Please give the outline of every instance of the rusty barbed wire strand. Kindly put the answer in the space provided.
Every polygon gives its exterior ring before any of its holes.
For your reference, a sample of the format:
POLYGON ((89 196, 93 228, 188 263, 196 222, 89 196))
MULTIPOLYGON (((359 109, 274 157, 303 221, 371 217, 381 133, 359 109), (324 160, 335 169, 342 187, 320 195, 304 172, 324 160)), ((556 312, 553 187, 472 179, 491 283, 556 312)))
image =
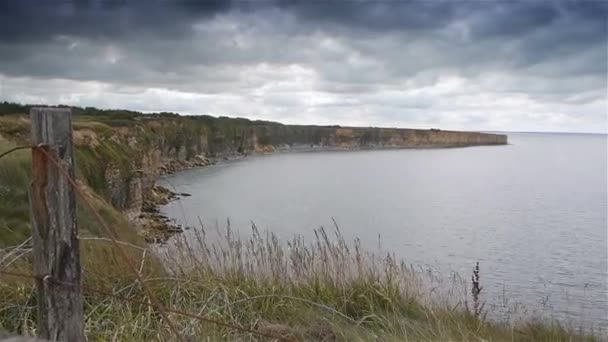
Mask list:
MULTIPOLYGON (((0 270, 0 274, 4 274, 4 275, 29 279, 36 280, 48 281, 56 285, 68 287, 79 287, 83 290, 96 293, 118 299, 124 301, 147 306, 153 306, 149 302, 131 298, 88 286, 65 282, 57 280, 49 276, 36 276, 32 274, 29 274, 0 270)), ((205 322, 248 333, 269 338, 277 339, 281 341, 291 342, 295 342, 299 341, 295 337, 291 338, 279 335, 263 332, 248 328, 235 325, 194 314, 170 308, 165 308, 166 312, 173 313, 205 322)))
POLYGON ((35 147, 36 146, 26 145, 20 145, 22 146, 17 146, 10 149, 4 152, 0 153, 0 159, 18 150, 26 149, 30 149, 35 147))

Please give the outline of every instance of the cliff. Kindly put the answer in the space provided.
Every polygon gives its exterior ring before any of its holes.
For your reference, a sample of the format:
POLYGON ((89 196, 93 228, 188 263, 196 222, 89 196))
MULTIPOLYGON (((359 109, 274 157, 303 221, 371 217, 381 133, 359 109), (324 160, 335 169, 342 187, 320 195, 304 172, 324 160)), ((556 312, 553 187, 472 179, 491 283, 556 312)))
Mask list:
MULTIPOLYGON (((423 148, 507 144, 507 136, 474 132, 411 129, 284 125, 280 123, 233 118, 204 116, 180 116, 168 113, 146 115, 139 113, 123 111, 104 111, 88 108, 72 108, 75 113, 74 126, 74 140, 77 147, 76 158, 78 166, 78 175, 85 180, 92 189, 103 197, 115 207, 125 212, 131 220, 138 217, 146 200, 151 199, 156 195, 152 188, 160 175, 193 166, 205 166, 220 158, 226 158, 254 153, 270 153, 278 151, 321 150, 335 149, 346 150, 392 148, 423 148)), ((25 114, 3 114, 0 105, 0 136, 15 142, 26 142, 29 138, 29 121, 25 114)), ((21 108, 25 113, 28 108, 21 108)))
POLYGON ((115 207, 137 214, 159 175, 194 166, 204 166, 217 159, 249 154, 307 150, 343 149, 347 150, 380 148, 455 147, 506 143, 506 136, 471 132, 456 132, 433 130, 292 126, 246 122, 236 119, 218 119, 219 122, 203 120, 193 117, 179 118, 148 118, 137 120, 127 125, 114 126, 85 120, 76 120, 75 141, 79 147, 77 156, 84 176, 94 189, 105 195, 115 207))

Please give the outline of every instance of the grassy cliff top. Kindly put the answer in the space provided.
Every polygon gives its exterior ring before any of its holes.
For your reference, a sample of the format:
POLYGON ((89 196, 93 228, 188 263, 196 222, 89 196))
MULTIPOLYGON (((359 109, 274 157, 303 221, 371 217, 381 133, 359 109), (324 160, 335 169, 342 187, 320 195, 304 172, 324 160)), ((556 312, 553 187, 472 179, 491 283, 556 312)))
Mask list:
MULTIPOLYGON (((220 116, 218 117, 205 114, 197 115, 182 115, 172 112, 162 112, 144 113, 136 111, 116 109, 100 109, 93 107, 81 107, 60 105, 53 107, 68 108, 72 110, 73 115, 77 117, 76 121, 84 125, 87 122, 101 123, 111 127, 122 126, 130 126, 142 121, 151 120, 185 119, 212 126, 223 126, 227 125, 240 126, 286 127, 284 126, 298 127, 323 128, 332 129, 340 128, 361 129, 371 128, 390 129, 407 129, 409 128, 381 127, 357 127, 334 125, 287 125, 277 122, 262 120, 252 120, 248 118, 220 116)), ((37 104, 25 105, 6 102, 0 102, 0 116, 24 114, 28 113, 31 107, 44 107, 48 105, 35 105, 37 104)), ((422 129, 409 129, 409 130, 432 131, 442 131, 434 127, 426 130, 422 129)))

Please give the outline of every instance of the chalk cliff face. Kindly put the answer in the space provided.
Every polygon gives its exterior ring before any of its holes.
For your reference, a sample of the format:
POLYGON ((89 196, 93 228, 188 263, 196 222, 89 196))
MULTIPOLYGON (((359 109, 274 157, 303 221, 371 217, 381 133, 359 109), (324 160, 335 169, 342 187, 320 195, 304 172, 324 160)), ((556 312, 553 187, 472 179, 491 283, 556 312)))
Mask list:
MULTIPOLYGON (((74 120, 74 140, 77 146, 76 153, 79 177, 83 178, 95 191, 104 197, 115 207, 124 211, 131 218, 137 217, 145 201, 153 195, 154 184, 160 175, 195 166, 205 166, 218 159, 235 157, 255 153, 268 153, 307 150, 354 150, 361 149, 459 147, 481 145, 507 144, 507 135, 448 131, 411 129, 283 125, 278 123, 243 119, 217 118, 208 116, 144 115, 138 113, 102 112, 94 115, 75 115, 74 120)), ((26 141, 29 134, 29 123, 26 115, 11 115, 10 119, 4 116, 0 134, 18 141, 26 141)))
POLYGON ((125 210, 130 217, 136 217, 160 175, 195 166, 204 166, 219 158, 227 158, 254 153, 267 153, 303 150, 345 150, 391 148, 422 148, 506 144, 508 138, 504 135, 452 131, 378 128, 333 127, 269 125, 259 125, 229 122, 222 126, 199 121, 195 118, 174 118, 170 119, 147 119, 135 121, 124 126, 91 129, 89 124, 76 125, 75 140, 78 145, 78 156, 84 175, 96 190, 104 194, 115 207, 125 210), (101 168, 104 173, 99 180, 101 168), (89 162, 94 165, 86 167, 89 162))

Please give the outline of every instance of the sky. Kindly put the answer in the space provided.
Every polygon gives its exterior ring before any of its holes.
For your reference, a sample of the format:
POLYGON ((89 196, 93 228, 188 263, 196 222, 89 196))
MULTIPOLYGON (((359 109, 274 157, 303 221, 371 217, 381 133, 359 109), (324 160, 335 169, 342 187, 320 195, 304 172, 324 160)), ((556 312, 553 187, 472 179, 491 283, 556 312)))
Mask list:
POLYGON ((325 124, 500 131, 607 132, 608 1, 513 0, 509 1, 304 1, 262 0, 249 2, 181 0, 1 0, 0 5, 0 100, 23 103, 58 104, 135 110, 147 112, 169 111, 178 113, 235 116, 297 124, 325 124))

